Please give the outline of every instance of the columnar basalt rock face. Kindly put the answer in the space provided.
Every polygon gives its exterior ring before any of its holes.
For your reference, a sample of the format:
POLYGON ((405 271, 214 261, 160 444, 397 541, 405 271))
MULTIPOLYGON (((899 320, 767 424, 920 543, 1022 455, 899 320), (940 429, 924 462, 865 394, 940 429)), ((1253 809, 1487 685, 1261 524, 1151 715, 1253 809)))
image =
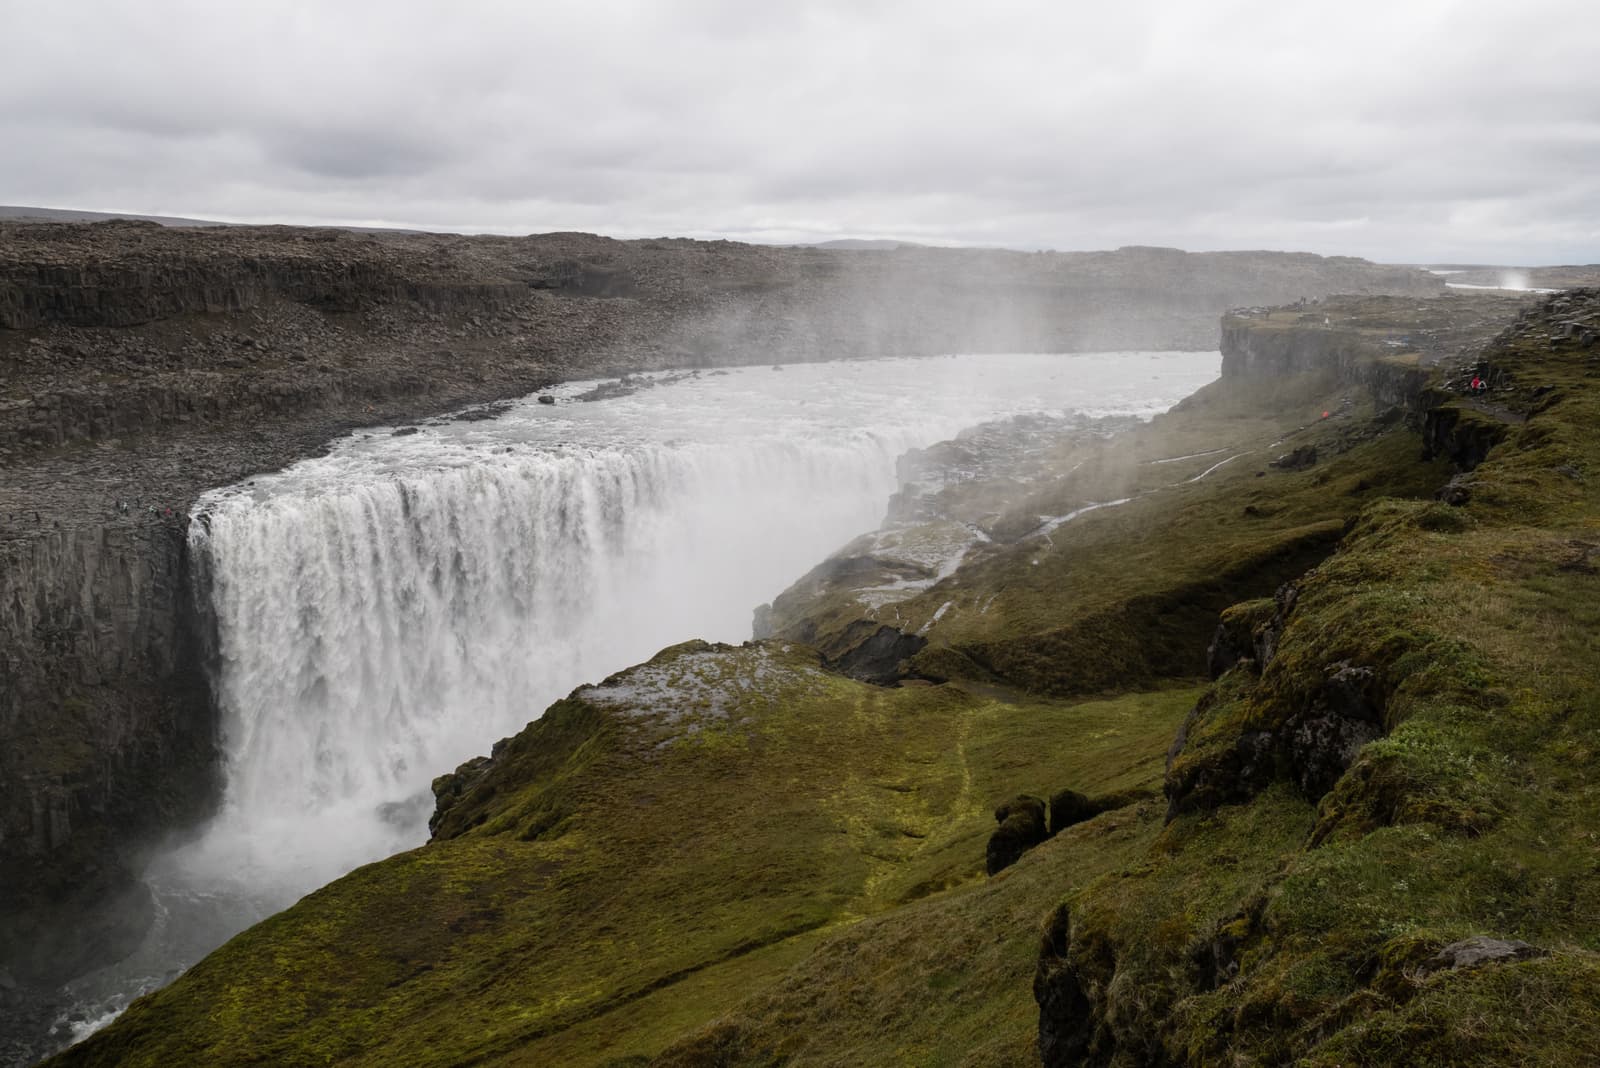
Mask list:
POLYGON ((65 977, 94 952, 35 931, 30 910, 57 910, 69 900, 91 900, 121 883, 148 828, 193 818, 209 804, 215 765, 212 717, 196 637, 181 531, 178 526, 124 522, 66 530, 0 543, 0 739, 0 871, 0 966, 25 979, 65 977))

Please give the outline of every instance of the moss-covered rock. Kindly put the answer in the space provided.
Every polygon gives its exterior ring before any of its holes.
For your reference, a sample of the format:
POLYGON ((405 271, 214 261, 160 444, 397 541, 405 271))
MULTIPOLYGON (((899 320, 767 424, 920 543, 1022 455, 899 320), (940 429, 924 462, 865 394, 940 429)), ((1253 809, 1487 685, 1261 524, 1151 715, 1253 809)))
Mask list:
POLYGON ((1043 842, 1048 837, 1046 804, 1042 799, 1028 795, 1019 796, 997 807, 993 815, 999 825, 989 838, 986 848, 986 873, 992 876, 1015 863, 1026 851, 1043 842))

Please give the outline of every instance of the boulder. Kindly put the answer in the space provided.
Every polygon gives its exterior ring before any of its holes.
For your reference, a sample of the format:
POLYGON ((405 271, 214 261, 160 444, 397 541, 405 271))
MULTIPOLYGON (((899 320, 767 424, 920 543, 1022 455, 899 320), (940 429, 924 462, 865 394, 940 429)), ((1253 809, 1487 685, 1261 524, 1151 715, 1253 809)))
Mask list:
POLYGON ((479 783, 494 765, 494 758, 486 756, 477 756, 459 765, 454 772, 436 777, 430 786, 435 799, 435 809, 428 822, 430 833, 434 832, 451 808, 479 783))
POLYGON ((1442 971, 1456 971, 1496 963, 1510 963, 1549 956, 1550 952, 1519 940, 1502 940, 1485 936, 1475 936, 1447 945, 1419 967, 1419 974, 1423 976, 1442 971))
POLYGON ((995 817, 999 826, 989 840, 986 852, 986 871, 991 876, 1015 863, 1029 849, 1045 841, 1048 837, 1045 801, 1030 795, 1020 795, 996 808, 995 817))
POLYGON ((1470 499, 1475 480, 1463 472, 1455 476, 1438 492, 1437 497, 1442 502, 1457 508, 1467 503, 1470 499))
POLYGON ((1283 470, 1290 471, 1301 470, 1314 465, 1318 459, 1318 453, 1315 446, 1300 446, 1270 462, 1269 466, 1283 470))
POLYGON ((1069 789, 1062 789, 1050 797, 1050 818, 1049 833, 1052 837, 1064 829, 1092 818, 1104 810, 1103 806, 1097 801, 1079 792, 1069 789))

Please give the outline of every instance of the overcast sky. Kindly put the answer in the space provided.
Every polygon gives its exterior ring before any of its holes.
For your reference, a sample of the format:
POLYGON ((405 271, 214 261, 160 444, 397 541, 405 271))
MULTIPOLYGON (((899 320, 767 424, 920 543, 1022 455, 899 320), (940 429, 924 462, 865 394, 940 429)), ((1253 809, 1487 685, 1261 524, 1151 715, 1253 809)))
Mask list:
POLYGON ((1302 0, 1037 0, 862 0, 816 3, 746 0, 381 1, 0 0, 0 203, 280 222, 334 222, 517 233, 572 229, 626 236, 680 235, 780 242, 880 236, 939 243, 1070 249, 1156 243, 1193 249, 1288 248, 1410 262, 1600 262, 1600 4, 1592 0, 1309 2, 1302 0))

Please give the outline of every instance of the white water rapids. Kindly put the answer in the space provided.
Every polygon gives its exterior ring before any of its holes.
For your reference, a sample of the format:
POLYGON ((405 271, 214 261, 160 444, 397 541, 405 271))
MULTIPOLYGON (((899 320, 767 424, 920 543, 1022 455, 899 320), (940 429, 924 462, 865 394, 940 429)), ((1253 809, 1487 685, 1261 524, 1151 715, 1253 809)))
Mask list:
POLYGON ((425 841, 431 780, 520 728, 561 695, 691 637, 737 642, 750 637, 752 612, 850 538, 877 527, 896 488, 895 458, 983 421, 1029 412, 1152 415, 1217 376, 1217 353, 1109 353, 893 359, 706 372, 607 400, 575 401, 592 382, 562 387, 553 406, 529 398, 489 421, 435 421, 399 437, 388 427, 350 435, 325 456, 206 495, 195 508, 191 545, 208 579, 219 655, 215 684, 227 761, 223 809, 197 839, 156 859, 148 875, 164 918, 145 951, 80 990, 74 1030, 84 1032, 140 986, 158 985, 220 940, 353 867, 425 841))

